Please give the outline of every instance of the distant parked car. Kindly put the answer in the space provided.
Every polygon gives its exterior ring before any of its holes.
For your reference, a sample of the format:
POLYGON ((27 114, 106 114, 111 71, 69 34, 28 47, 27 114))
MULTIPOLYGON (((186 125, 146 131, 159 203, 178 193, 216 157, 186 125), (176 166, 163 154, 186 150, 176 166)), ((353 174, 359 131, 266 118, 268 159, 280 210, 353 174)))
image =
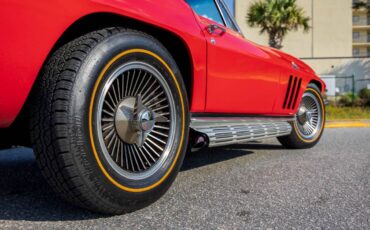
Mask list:
POLYGON ((187 149, 227 145, 276 136, 286 148, 310 148, 318 142, 324 129, 325 110, 321 93, 325 91, 325 84, 319 79, 311 68, 296 58, 277 50, 255 44, 245 38, 222 0, 161 0, 133 1, 98 0, 30 1, 13 0, 2 2, 0 10, 0 25, 2 29, 0 40, 0 127, 2 131, 1 145, 6 146, 14 144, 27 145, 29 136, 41 170, 52 188, 67 201, 84 208, 99 212, 117 214, 132 211, 152 203, 166 192, 174 180, 181 166, 187 149))

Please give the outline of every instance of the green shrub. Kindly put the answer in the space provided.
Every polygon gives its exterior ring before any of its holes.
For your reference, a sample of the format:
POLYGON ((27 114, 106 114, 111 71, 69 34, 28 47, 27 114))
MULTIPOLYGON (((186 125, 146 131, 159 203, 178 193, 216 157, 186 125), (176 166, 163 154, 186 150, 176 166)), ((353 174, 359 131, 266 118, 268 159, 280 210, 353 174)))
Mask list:
POLYGON ((364 88, 359 91, 358 95, 362 102, 362 106, 370 106, 370 89, 364 88))
POLYGON ((341 106, 352 106, 353 104, 353 97, 352 95, 354 94, 350 93, 348 93, 340 97, 339 102, 338 100, 338 105, 341 106))
POLYGON ((370 99, 370 89, 364 88, 360 90, 358 94, 358 96, 362 99, 370 99))

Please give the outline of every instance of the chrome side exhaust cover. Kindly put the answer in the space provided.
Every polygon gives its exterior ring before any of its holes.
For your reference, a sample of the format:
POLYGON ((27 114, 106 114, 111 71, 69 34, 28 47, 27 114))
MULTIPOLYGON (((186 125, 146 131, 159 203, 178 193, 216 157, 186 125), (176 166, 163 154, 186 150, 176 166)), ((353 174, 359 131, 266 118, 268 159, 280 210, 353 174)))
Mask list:
POLYGON ((213 147, 229 145, 243 143, 256 140, 274 137, 289 135, 292 131, 292 127, 289 121, 294 121, 295 117, 281 118, 247 118, 243 117, 241 118, 235 117, 231 118, 227 117, 203 117, 199 118, 192 118, 190 127, 198 132, 206 134, 208 137, 209 143, 209 147, 213 147))

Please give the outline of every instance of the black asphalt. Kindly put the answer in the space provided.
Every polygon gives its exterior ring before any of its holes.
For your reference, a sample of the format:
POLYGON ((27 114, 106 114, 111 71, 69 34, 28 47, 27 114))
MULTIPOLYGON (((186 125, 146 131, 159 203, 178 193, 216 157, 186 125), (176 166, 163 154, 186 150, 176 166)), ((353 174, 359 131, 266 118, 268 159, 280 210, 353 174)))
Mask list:
POLYGON ((32 151, 28 149, 17 148, 0 152, 0 229, 22 228, 27 229, 89 229, 146 229, 150 228, 159 229, 197 229, 201 228, 214 229, 340 229, 370 229, 370 129, 358 129, 327 129, 319 145, 312 149, 304 150, 287 150, 281 147, 275 139, 242 145, 205 150, 186 156, 183 168, 171 189, 163 198, 151 206, 133 213, 112 217, 95 214, 74 207, 61 201, 47 186, 36 166, 32 151))

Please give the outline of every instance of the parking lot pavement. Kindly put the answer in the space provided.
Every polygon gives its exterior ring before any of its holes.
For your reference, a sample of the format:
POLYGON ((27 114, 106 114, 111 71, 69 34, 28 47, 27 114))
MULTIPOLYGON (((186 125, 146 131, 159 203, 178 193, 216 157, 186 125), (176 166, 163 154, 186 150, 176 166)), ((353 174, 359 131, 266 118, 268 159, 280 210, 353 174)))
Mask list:
POLYGON ((76 208, 63 202, 51 192, 36 167, 32 151, 28 149, 16 149, 0 151, 0 229, 27 228, 47 229, 64 228, 122 229, 173 228, 212 228, 227 229, 231 228, 246 229, 286 229, 290 228, 307 229, 317 228, 330 229, 370 229, 370 129, 332 129, 326 130, 322 140, 316 148, 305 150, 285 150, 274 139, 261 142, 222 148, 204 150, 187 156, 183 168, 171 189, 164 197, 154 204, 146 208, 130 214, 110 217, 92 213, 76 208))

